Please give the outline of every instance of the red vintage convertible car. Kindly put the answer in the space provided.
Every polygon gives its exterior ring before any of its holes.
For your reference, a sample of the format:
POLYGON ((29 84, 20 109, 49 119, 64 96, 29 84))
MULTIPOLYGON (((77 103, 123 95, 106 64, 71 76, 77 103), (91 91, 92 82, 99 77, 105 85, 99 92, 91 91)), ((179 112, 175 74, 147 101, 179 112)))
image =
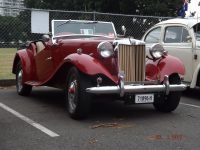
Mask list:
POLYGON ((145 103, 149 103, 153 104, 156 110, 164 112, 170 112, 176 109, 180 101, 181 93, 186 87, 184 84, 181 84, 185 71, 183 64, 180 60, 167 54, 163 47, 158 44, 153 45, 149 50, 150 57, 146 57, 145 46, 145 42, 129 38, 119 38, 115 30, 113 23, 109 22, 93 21, 67 20, 52 20, 52 38, 46 35, 40 40, 31 42, 25 49, 18 50, 15 57, 12 71, 16 76, 16 87, 19 95, 29 95, 33 86, 49 86, 64 89, 66 96, 66 103, 68 112, 71 117, 75 119, 86 117, 89 112, 91 104, 95 97, 101 95, 105 96, 112 95, 114 98, 122 100, 126 103, 133 103, 138 104, 145 103))

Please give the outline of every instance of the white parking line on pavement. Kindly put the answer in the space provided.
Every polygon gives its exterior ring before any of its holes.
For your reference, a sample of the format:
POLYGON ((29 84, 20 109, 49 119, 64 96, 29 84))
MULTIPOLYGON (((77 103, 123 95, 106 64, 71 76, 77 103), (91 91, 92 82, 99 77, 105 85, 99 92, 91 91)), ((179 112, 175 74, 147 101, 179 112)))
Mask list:
POLYGON ((198 108, 200 108, 200 106, 191 104, 183 103, 179 103, 186 106, 188 106, 198 108))
POLYGON ((0 103, 0 107, 7 111, 11 113, 22 120, 36 128, 45 133, 51 137, 55 137, 59 136, 58 134, 50 130, 36 122, 23 115, 9 107, 2 103, 0 103))

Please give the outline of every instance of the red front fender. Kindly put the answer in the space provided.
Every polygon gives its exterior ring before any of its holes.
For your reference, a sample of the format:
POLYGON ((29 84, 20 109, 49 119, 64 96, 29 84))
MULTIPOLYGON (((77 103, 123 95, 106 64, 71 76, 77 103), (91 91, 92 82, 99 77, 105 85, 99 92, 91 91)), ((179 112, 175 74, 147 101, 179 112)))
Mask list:
POLYGON ((100 62, 96 59, 95 58, 90 56, 91 55, 83 54, 79 54, 75 53, 77 54, 72 54, 68 56, 65 58, 65 62, 69 62, 76 66, 80 71, 84 73, 89 75, 93 75, 102 74, 106 76, 111 80, 116 83, 118 83, 118 76, 116 75, 111 75, 111 73, 104 67, 105 66, 100 63, 102 62, 100 62))
POLYGON ((30 80, 34 79, 35 77, 35 69, 33 65, 34 64, 33 57, 30 51, 29 52, 26 50, 20 50, 16 53, 13 64, 12 73, 15 73, 16 74, 17 65, 19 62, 20 60, 23 71, 23 80, 24 82, 30 80))
POLYGON ((177 58, 173 56, 169 55, 168 55, 163 58, 159 60, 155 61, 151 60, 148 60, 146 64, 146 79, 149 80, 156 80, 160 79, 160 81, 163 81, 165 75, 171 76, 169 75, 176 73, 182 75, 186 74, 185 73, 185 68, 182 62, 177 58))

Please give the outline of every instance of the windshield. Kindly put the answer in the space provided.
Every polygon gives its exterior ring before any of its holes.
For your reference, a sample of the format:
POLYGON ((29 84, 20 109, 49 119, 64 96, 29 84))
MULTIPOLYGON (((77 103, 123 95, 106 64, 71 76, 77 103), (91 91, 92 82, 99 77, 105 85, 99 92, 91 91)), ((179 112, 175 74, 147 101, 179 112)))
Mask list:
POLYGON ((196 24, 193 28, 195 35, 196 40, 199 41, 200 41, 200 23, 198 24, 196 24))
POLYGON ((65 35, 73 34, 84 35, 92 36, 97 35, 104 36, 115 37, 115 31, 112 23, 108 22, 88 21, 81 21, 63 20, 54 20, 53 23, 53 34, 54 36, 65 35))

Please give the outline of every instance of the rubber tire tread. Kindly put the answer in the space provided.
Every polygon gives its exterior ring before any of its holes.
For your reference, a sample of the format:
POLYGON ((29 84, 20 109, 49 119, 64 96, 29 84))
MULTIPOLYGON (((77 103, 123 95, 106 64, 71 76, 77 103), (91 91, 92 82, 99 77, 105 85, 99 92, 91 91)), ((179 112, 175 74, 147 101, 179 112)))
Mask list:
POLYGON ((18 80, 17 75, 18 77, 18 74, 22 68, 21 63, 20 61, 17 65, 16 76, 16 84, 17 92, 19 95, 26 96, 30 95, 30 94, 32 90, 32 86, 26 84, 22 84, 22 88, 19 92, 17 84, 18 80))
POLYGON ((89 87, 91 87, 91 83, 88 77, 79 71, 76 67, 72 67, 69 71, 67 77, 67 86, 65 90, 66 92, 66 102, 67 110, 69 105, 68 102, 68 95, 67 90, 68 92, 69 82, 70 76, 75 76, 79 88, 78 89, 78 96, 77 94, 78 99, 77 106, 74 113, 70 113, 68 110, 68 112, 71 118, 76 119, 83 119, 87 117, 90 111, 92 95, 89 93, 87 93, 85 89, 89 87))
MULTIPOLYGON (((177 92, 170 92, 169 95, 165 96, 167 95, 163 95, 158 99, 156 99, 153 105, 154 105, 155 109, 161 112, 169 112, 173 111, 178 107, 180 100, 181 96, 181 92, 179 91, 175 91, 177 92)), ((175 74, 169 77, 169 83, 172 84, 181 84, 181 82, 180 77, 176 74, 175 74)))

